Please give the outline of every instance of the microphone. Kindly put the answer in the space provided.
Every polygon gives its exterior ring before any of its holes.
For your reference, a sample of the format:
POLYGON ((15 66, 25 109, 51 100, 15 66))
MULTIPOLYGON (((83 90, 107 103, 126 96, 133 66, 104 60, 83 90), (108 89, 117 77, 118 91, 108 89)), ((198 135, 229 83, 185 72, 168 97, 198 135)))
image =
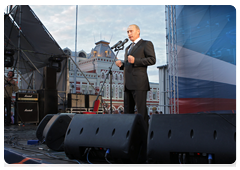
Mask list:
POLYGON ((126 44, 128 42, 128 38, 126 38, 118 47, 119 49, 122 45, 123 47, 125 43, 126 44))
POLYGON ((112 49, 115 48, 121 44, 123 42, 121 40, 119 41, 114 45, 110 48, 112 49))

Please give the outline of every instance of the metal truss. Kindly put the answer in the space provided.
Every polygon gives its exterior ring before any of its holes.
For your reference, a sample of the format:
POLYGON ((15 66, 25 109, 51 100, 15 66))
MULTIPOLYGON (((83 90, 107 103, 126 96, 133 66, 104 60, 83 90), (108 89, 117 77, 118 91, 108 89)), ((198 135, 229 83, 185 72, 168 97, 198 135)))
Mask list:
POLYGON ((168 87, 169 104, 170 114, 179 114, 179 102, 178 83, 178 69, 177 46, 177 36, 176 17, 176 5, 166 5, 165 8, 166 29, 167 37, 166 35, 166 40, 167 50, 166 48, 167 54, 168 74, 169 82, 168 87))

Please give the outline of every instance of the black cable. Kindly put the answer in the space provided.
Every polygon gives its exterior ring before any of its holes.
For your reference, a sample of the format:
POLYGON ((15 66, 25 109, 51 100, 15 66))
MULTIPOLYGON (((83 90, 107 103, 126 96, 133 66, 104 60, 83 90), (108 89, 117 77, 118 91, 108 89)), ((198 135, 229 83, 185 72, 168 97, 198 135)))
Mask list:
POLYGON ((105 154, 105 159, 109 164, 113 164, 109 161, 108 162, 107 156, 110 152, 110 150, 108 148, 105 154))
POLYGON ((80 167, 86 167, 84 166, 77 160, 75 161, 80 165, 82 166, 80 167))
POLYGON ((185 164, 186 164, 186 154, 184 152, 183 155, 182 160, 183 158, 182 163, 185 164))
POLYGON ((178 156, 179 162, 179 164, 182 164, 181 160, 182 158, 182 154, 180 152, 178 156))
POLYGON ((89 147, 87 155, 87 159, 88 163, 89 163, 94 166, 100 167, 104 167, 103 166, 97 165, 90 162, 88 158, 89 152, 91 151, 91 147, 90 149, 89 147))

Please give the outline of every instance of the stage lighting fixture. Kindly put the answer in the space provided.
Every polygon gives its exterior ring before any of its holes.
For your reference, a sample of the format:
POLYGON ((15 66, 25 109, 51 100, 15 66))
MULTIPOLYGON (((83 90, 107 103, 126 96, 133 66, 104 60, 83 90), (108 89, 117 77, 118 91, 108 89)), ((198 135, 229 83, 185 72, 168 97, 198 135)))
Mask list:
POLYGON ((4 49, 4 67, 12 67, 14 62, 14 56, 13 58, 14 53, 15 53, 13 49, 4 49))
POLYGON ((62 57, 56 56, 52 56, 47 60, 51 63, 49 63, 49 67, 55 68, 57 72, 60 72, 61 70, 61 63, 63 59, 62 57))

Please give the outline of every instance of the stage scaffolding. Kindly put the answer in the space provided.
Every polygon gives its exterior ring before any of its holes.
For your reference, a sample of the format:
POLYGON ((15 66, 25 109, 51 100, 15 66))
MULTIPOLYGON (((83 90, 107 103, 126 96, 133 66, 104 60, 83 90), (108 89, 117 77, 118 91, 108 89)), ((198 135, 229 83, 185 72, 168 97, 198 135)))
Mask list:
POLYGON ((17 79, 19 88, 19 92, 31 93, 43 88, 43 68, 50 65, 51 61, 49 59, 54 57, 61 58, 61 71, 57 73, 56 78, 56 86, 58 93, 58 108, 64 110, 67 102, 67 95, 69 92, 69 77, 68 68, 69 56, 65 54, 61 48, 31 8, 27 5, 19 5, 13 6, 11 5, 7 7, 7 11, 4 15, 4 49, 10 49, 15 50, 13 67, 9 68, 4 68, 4 71, 14 70, 15 74, 17 75, 17 79))
POLYGON ((168 101, 166 101, 167 105, 163 105, 169 107, 169 112, 167 113, 174 114, 179 114, 179 102, 178 81, 178 68, 177 64, 178 60, 177 55, 177 37, 176 16, 176 5, 166 5, 165 7, 165 11, 166 31, 166 39, 167 65, 167 69, 168 75, 166 80, 168 85, 166 90, 163 91, 163 93, 168 93, 168 101))

